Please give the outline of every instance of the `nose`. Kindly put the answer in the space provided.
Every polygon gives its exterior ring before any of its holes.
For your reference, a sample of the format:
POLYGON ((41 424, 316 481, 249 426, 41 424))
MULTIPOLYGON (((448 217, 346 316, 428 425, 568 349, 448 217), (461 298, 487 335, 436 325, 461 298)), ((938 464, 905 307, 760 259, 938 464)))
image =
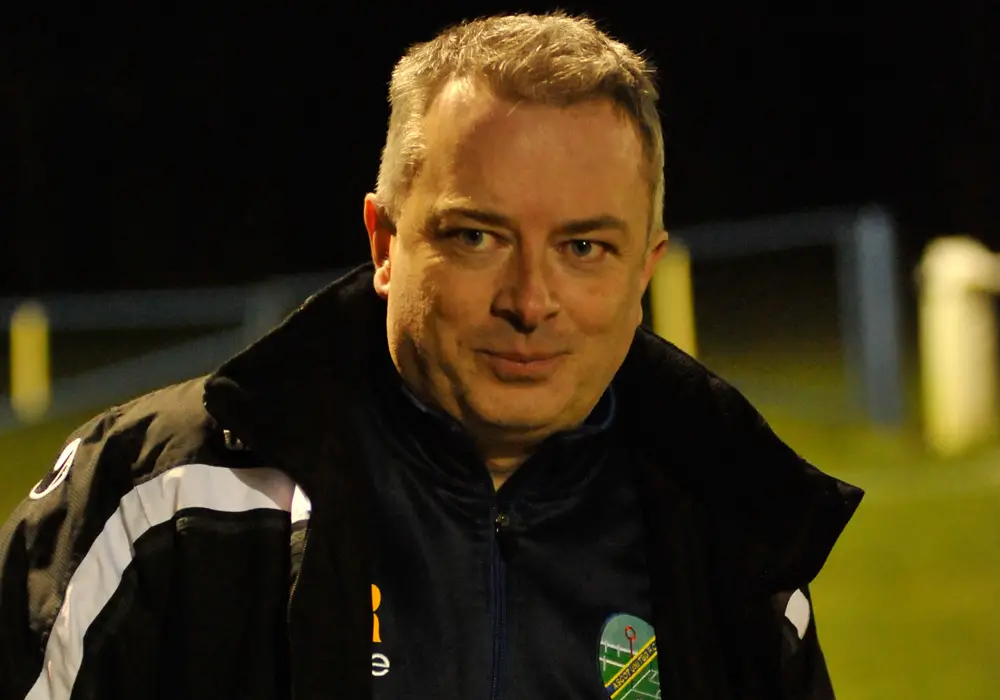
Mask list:
POLYGON ((496 316, 503 318, 519 332, 527 334, 532 332, 546 320, 558 314, 560 305, 552 291, 550 276, 544 258, 544 254, 536 254, 522 249, 519 253, 510 257, 500 287, 494 301, 492 311, 496 316))

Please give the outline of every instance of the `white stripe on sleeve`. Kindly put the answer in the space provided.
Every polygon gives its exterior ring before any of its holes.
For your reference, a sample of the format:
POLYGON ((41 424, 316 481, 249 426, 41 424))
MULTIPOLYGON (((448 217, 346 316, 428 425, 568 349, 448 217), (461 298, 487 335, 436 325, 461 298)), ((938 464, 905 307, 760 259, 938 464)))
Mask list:
POLYGON ((82 661, 84 635, 120 585, 123 573, 133 559, 135 541, 150 528, 168 521, 183 508, 203 508, 230 513, 264 509, 290 511, 296 485, 285 475, 273 469, 232 469, 201 464, 191 464, 170 469, 126 494, 72 575, 46 645, 43 669, 25 700, 69 700, 82 661))
POLYGON ((311 502, 299 485, 295 486, 291 507, 291 521, 293 525, 303 521, 308 520, 311 514, 311 502))
POLYGON ((802 640, 807 632, 811 617, 811 607, 809 601, 801 590, 796 590, 790 597, 786 606, 785 612, 785 616, 792 624, 795 628, 799 639, 802 640))

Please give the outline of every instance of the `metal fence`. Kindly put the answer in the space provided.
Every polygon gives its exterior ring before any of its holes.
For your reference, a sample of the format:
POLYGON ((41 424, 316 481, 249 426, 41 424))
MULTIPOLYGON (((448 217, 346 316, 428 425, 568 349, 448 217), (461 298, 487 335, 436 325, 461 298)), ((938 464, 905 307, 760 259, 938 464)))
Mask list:
MULTIPOLYGON (((135 291, 56 295, 39 299, 47 311, 51 331, 130 330, 215 327, 221 329, 201 337, 165 347, 54 381, 49 417, 56 418, 112 404, 151 389, 210 371, 272 326, 310 295, 343 272, 335 270, 326 273, 277 277, 258 284, 196 289, 135 291)), ((878 206, 859 209, 833 209, 746 221, 708 224, 672 231, 672 239, 682 241, 694 261, 724 259, 819 245, 833 245, 837 258, 841 338, 846 359, 845 378, 858 405, 875 424, 894 425, 902 421, 900 314, 895 227, 891 218, 878 206)), ((0 397, 0 433, 20 427, 8 397, 0 397)), ((0 299, 0 319, 8 320, 23 299, 0 299)))

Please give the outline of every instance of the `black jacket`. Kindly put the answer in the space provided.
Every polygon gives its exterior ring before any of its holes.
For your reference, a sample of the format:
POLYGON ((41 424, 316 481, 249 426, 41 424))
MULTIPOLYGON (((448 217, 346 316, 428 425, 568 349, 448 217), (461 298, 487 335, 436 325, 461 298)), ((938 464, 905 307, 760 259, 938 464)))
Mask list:
MULTIPOLYGON (((365 265, 315 296, 277 328, 211 375, 150 394, 98 416, 69 436, 63 456, 9 519, 0 534, 0 699, 27 698, 363 698, 372 695, 372 493, 361 406, 370 392, 374 358, 384 358, 384 303, 372 292, 372 269, 365 265)), ((658 647, 661 697, 682 699, 826 699, 832 696, 812 616, 789 615, 791 599, 800 613, 809 587, 861 499, 862 491, 815 470, 778 439, 740 393, 669 344, 640 329, 614 384, 622 449, 628 450, 646 534, 650 600, 658 647)))

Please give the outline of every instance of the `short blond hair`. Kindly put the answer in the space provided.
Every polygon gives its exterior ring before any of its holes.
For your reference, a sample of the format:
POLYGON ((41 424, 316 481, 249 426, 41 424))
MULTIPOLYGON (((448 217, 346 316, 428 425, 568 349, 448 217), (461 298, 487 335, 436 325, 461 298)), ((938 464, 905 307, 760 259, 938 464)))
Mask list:
POLYGON ((487 17, 452 26, 429 41, 412 46, 394 67, 389 92, 391 115, 377 179, 376 200, 391 222, 397 222, 404 200, 423 162, 424 149, 421 122, 442 87, 453 80, 470 79, 483 81, 497 97, 508 100, 565 106, 597 99, 609 99, 636 126, 642 142, 645 159, 642 170, 650 188, 650 231, 663 229, 664 169, 664 148, 654 67, 648 60, 600 30, 590 18, 557 12, 542 15, 520 14, 487 17))

